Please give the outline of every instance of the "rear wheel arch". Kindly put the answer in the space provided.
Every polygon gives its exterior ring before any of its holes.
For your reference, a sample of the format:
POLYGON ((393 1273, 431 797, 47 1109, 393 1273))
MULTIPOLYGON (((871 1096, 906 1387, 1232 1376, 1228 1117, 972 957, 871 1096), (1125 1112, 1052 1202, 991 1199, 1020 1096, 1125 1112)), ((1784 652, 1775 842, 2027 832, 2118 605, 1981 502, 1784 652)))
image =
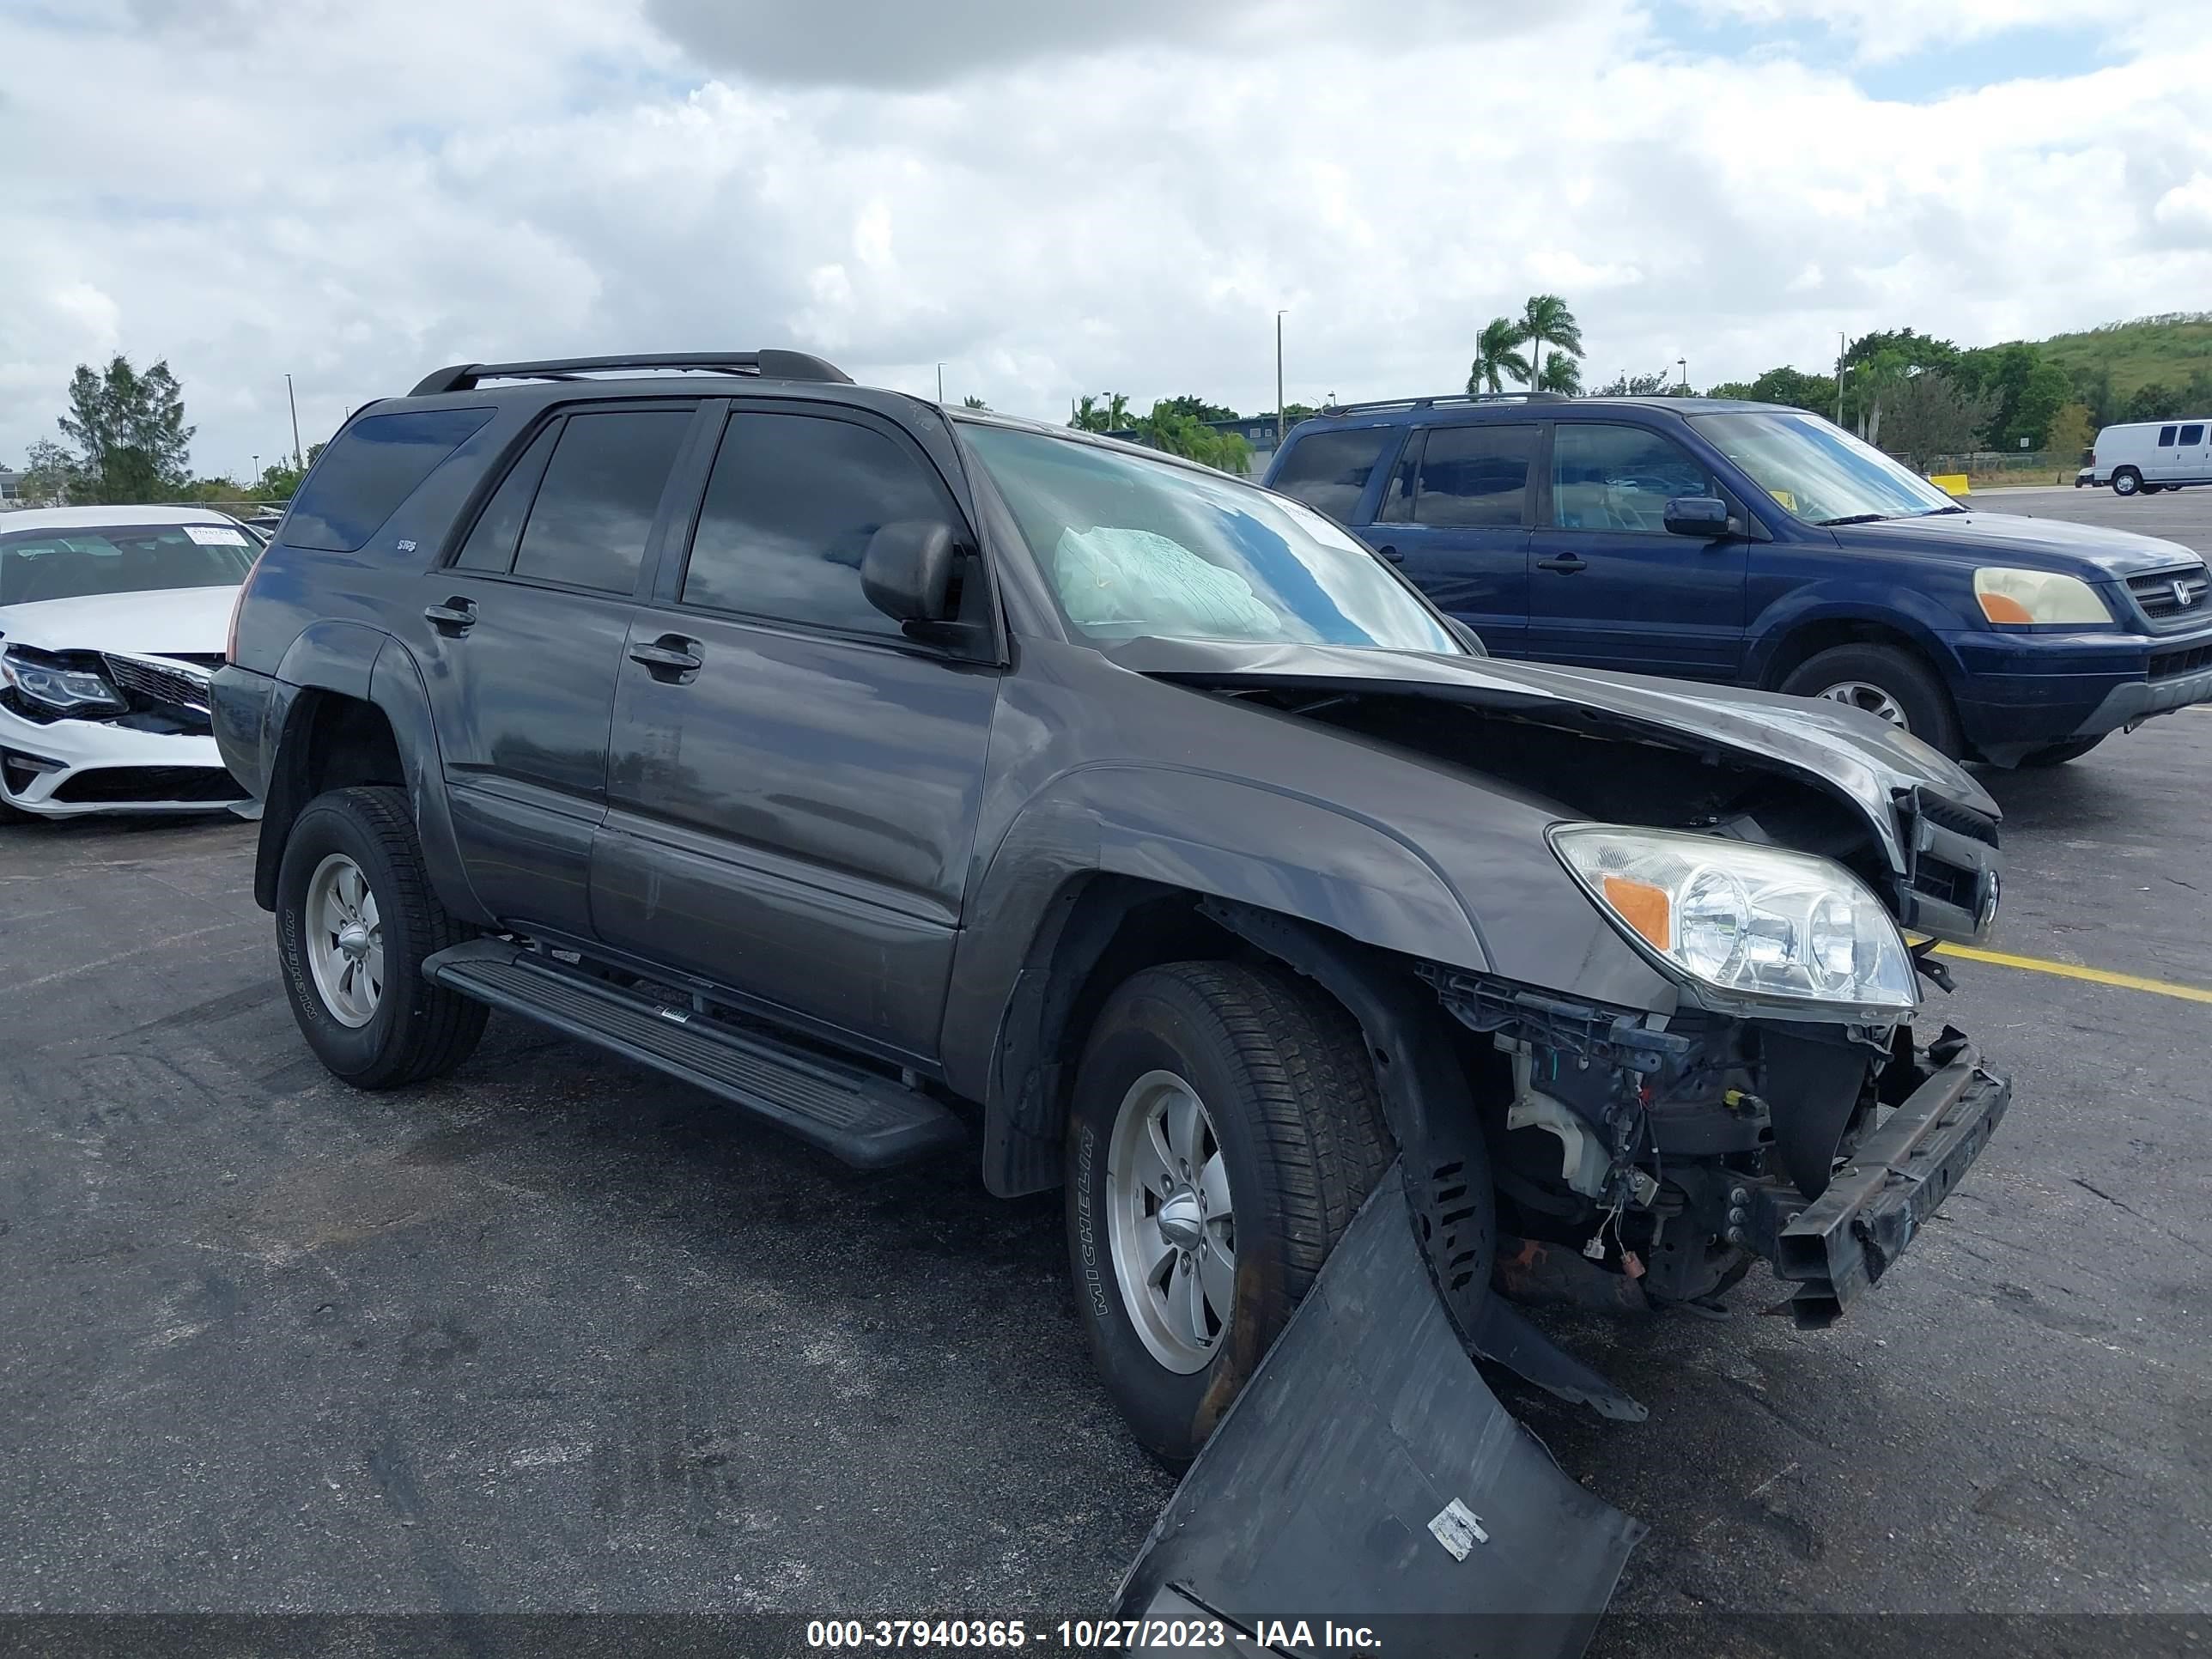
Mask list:
POLYGON ((255 884, 256 900, 264 910, 275 908, 278 870, 292 826, 306 806, 325 791, 356 785, 407 786, 392 724, 385 712, 367 698, 319 686, 307 686, 294 696, 285 716, 264 803, 255 884))

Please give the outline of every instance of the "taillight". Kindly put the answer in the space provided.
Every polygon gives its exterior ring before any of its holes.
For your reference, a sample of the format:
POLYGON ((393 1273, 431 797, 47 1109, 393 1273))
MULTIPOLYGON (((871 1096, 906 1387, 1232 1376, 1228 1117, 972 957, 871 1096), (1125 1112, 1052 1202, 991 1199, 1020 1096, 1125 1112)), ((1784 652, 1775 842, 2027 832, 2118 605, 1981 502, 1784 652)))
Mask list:
POLYGON ((238 634, 242 607, 255 574, 271 543, 264 545, 257 554, 238 590, 228 628, 225 654, 225 662, 235 664, 238 659, 238 634))

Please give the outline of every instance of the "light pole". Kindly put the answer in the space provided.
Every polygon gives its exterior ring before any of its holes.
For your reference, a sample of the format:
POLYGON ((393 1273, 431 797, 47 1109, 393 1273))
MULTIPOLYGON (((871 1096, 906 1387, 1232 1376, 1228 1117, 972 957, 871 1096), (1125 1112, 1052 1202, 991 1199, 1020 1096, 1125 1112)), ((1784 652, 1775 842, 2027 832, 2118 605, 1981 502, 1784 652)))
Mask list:
POLYGON ((294 392, 292 375, 288 372, 285 376, 295 447, 295 471, 304 471, 304 463, 300 441, 295 398, 294 392))
POLYGON ((943 371, 945 366, 939 362, 936 365, 937 374, 937 400, 941 406, 944 400, 943 371))
POLYGON ((1845 338, 1844 331, 1839 330, 1836 380, 1836 422, 1840 428, 1844 418, 1844 386, 1845 338))
POLYGON ((1275 314, 1278 394, 1277 429, 1277 450, 1280 450, 1285 441, 1285 429, 1284 383, 1283 324, 1284 310, 1279 309, 1275 314))
POLYGON ((1678 366, 1682 371, 1681 388, 1684 395, 1687 395, 1689 392, 1689 385, 1686 371, 1686 359, 1678 357, 1678 366))

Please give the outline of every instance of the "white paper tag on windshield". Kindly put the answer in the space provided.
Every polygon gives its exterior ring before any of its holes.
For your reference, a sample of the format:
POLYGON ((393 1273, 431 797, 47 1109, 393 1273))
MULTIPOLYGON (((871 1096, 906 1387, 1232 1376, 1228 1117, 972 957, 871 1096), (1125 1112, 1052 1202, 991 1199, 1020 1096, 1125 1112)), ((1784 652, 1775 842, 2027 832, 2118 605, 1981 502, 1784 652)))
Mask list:
POLYGON ((189 538, 197 544, 207 546, 245 546, 248 544, 247 538, 242 531, 225 526, 191 524, 183 526, 189 538))

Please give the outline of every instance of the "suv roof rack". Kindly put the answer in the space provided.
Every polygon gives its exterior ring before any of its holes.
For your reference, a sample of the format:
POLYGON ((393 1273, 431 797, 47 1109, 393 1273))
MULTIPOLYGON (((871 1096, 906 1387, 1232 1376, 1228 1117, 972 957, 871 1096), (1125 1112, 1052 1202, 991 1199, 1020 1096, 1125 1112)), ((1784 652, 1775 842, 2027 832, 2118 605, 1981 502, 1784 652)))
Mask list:
POLYGON ((1571 401, 1567 395, 1548 391, 1531 390, 1520 392, 1472 394, 1449 394, 1324 406, 1319 412, 1323 416, 1334 416, 1357 413, 1457 405, 1469 405, 1498 402, 1539 402, 1571 401))
POLYGON ((773 348, 752 352, 689 352, 596 356, 514 362, 454 365, 433 372, 413 387, 410 397, 471 390, 488 379, 575 380, 596 372, 665 369, 726 374, 748 374, 769 379, 853 384, 851 378, 829 362, 810 354, 773 348))

